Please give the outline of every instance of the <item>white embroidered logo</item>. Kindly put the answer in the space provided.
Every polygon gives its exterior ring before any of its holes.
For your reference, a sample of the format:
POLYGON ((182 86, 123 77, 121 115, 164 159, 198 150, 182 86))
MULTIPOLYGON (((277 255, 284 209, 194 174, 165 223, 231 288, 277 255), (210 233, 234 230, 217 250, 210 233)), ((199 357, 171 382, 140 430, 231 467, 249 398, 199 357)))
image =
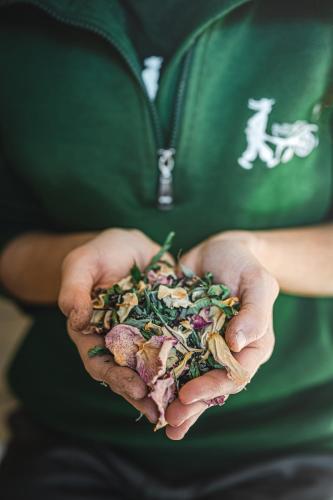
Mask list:
POLYGON ((153 101, 156 96, 158 88, 158 84, 161 68, 163 61, 163 57, 152 56, 144 59, 144 65, 145 67, 142 72, 142 77, 146 87, 149 98, 153 101))
POLYGON ((318 130, 318 126, 301 120, 291 123, 273 124, 271 136, 266 131, 269 116, 275 103, 274 99, 263 98, 259 100, 251 99, 248 102, 248 107, 256 113, 248 120, 245 132, 247 140, 247 147, 238 161, 239 165, 246 169, 251 169, 257 157, 266 164, 267 168, 272 168, 282 163, 286 163, 292 159, 295 155, 299 157, 307 157, 312 151, 318 145, 319 141, 315 134, 318 130))

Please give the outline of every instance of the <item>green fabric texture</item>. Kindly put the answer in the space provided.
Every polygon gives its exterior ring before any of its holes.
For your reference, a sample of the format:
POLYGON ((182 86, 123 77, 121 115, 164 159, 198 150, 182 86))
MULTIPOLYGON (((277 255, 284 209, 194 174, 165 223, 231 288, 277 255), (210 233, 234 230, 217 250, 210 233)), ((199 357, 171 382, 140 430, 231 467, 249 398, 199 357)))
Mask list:
MULTIPOLYGON (((129 35, 138 54, 140 59, 142 60, 153 55, 161 57, 165 60, 169 60, 188 33, 189 25, 189 20, 198 9, 202 11, 205 0, 196 0, 196 2, 192 2, 188 0, 168 0, 164 2, 156 8, 156 0, 121 0, 121 5, 125 10, 128 21, 128 27, 129 35)), ((219 8, 224 4, 220 1, 219 8)))
MULTIPOLYGON (((141 79, 139 58, 131 41, 121 4, 112 0, 91 2, 56 0, 19 2, 0 0, 0 133, 2 150, 1 177, 1 244, 23 231, 46 228, 56 232, 96 230, 114 226, 139 228, 160 243, 171 229, 176 231, 174 250, 186 250, 216 232, 239 228, 251 230, 317 224, 329 219, 332 203, 331 109, 319 106, 332 82, 333 9, 330 1, 318 3, 309 0, 301 3, 264 1, 199 1, 184 29, 184 39, 164 69, 156 101, 160 132, 156 130, 151 105, 141 79), (177 135, 174 177, 175 202, 173 210, 162 212, 156 208, 157 150, 170 133, 181 71, 190 46, 192 51, 177 135), (289 143, 274 168, 269 168, 269 151, 276 150, 283 134, 282 125, 300 122, 311 128, 304 140, 289 143), (240 165, 239 160, 255 135, 262 126, 274 142, 253 154, 252 169, 240 165), (255 111, 254 106, 266 106, 269 98, 271 111, 255 111)), ((11 366, 9 377, 13 390, 37 419, 55 428, 73 434, 106 441, 133 454, 138 462, 158 450, 160 464, 178 463, 198 473, 206 467, 217 472, 225 464, 287 450, 324 450, 333 448, 333 316, 332 299, 315 299, 280 295, 275 308, 276 347, 272 359, 261 368, 247 390, 229 399, 225 407, 209 409, 200 419, 184 441, 173 443, 162 432, 154 433, 147 422, 134 423, 136 413, 131 406, 90 379, 66 333, 65 320, 56 307, 29 308, 34 321, 11 366)))

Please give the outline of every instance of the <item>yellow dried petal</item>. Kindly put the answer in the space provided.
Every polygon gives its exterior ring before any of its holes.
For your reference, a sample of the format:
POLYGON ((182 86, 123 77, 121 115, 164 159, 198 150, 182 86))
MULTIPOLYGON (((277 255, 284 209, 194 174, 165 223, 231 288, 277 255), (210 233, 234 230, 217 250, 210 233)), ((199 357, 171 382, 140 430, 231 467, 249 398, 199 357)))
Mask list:
POLYGON ((234 306, 234 305, 239 303, 239 298, 235 296, 234 297, 230 297, 224 300, 223 299, 223 304, 230 307, 234 306))
POLYGON ((161 300, 166 297, 170 295, 170 288, 165 286, 166 285, 160 285, 158 291, 158 299, 161 300))
POLYGON ((154 334, 160 335, 164 334, 163 333, 162 327, 153 323, 150 321, 144 325, 144 329, 145 331, 149 331, 151 330, 156 333, 154 334))
POLYGON ((225 313, 221 310, 221 313, 219 317, 216 322, 215 329, 219 332, 222 328, 225 322, 226 318, 226 317, 225 313))
POLYGON ((185 368, 187 363, 192 356, 193 354, 193 352, 187 352, 183 358, 180 362, 173 370, 175 378, 178 378, 183 372, 185 368))
POLYGON ((137 289, 138 293, 142 293, 145 289, 147 286, 144 282, 143 280, 140 280, 137 286, 137 289))
POLYGON ((174 271, 174 268, 167 265, 168 264, 163 263, 159 263, 161 269, 157 270, 157 274, 160 274, 164 276, 171 276, 174 278, 176 278, 177 277, 174 271))
POLYGON ((100 322, 104 320, 105 311, 97 309, 92 312, 92 316, 90 321, 91 325, 96 325, 100 323, 100 322))
POLYGON ((118 306, 118 314, 119 320, 121 323, 125 321, 129 314, 132 309, 137 305, 138 305, 138 299, 136 294, 128 292, 129 293, 124 294, 123 298, 123 302, 119 305, 118 306))
POLYGON ((131 290, 129 289, 133 288, 133 284, 131 275, 128 275, 128 276, 122 279, 116 283, 123 291, 127 290, 131 290))
POLYGON ((189 320, 184 320, 180 321, 180 323, 183 327, 187 329, 191 329, 192 331, 192 327, 191 324, 189 320))
POLYGON ((94 309, 99 309, 104 308, 105 304, 104 303, 104 294, 99 294, 94 300, 93 298, 92 305, 94 309))
POLYGON ((164 301, 168 307, 188 307, 191 303, 188 297, 187 291, 183 287, 170 288, 164 285, 160 285, 158 291, 158 299, 164 301))
POLYGON ((208 348, 214 357, 215 361, 223 365, 226 369, 228 373, 229 378, 235 382, 238 386, 242 386, 246 384, 250 381, 250 377, 248 373, 233 356, 223 337, 217 332, 213 332, 208 335, 207 345, 208 343, 208 348))
POLYGON ((111 328, 111 324, 112 312, 110 309, 109 311, 107 311, 104 317, 103 325, 105 329, 109 330, 111 328))

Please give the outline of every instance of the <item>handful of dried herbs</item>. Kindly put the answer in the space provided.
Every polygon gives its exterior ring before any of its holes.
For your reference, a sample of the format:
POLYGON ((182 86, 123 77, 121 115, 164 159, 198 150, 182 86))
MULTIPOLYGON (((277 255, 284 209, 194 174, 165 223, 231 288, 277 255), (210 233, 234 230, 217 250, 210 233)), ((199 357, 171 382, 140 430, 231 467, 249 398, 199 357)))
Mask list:
MULTIPOLYGON (((248 374, 233 357, 224 339, 224 334, 229 321, 238 313, 240 305, 237 297, 231 297, 229 290, 224 284, 213 284, 213 275, 207 272, 202 278, 182 267, 178 269, 162 258, 170 247, 173 235, 171 232, 162 248, 143 272, 134 264, 129 275, 108 289, 99 289, 94 291, 91 327, 94 332, 105 336, 105 346, 114 356, 115 361, 120 365, 129 367, 137 371, 149 388, 149 395, 156 404, 159 412, 159 418, 155 430, 166 425, 165 410, 170 402, 175 398, 179 389, 188 381, 216 368, 226 369, 230 378, 240 385, 244 385, 248 380, 248 374)), ((224 396, 206 402, 209 406, 224 403, 224 396)), ((103 354, 106 349, 94 348, 89 351, 89 356, 103 354)))

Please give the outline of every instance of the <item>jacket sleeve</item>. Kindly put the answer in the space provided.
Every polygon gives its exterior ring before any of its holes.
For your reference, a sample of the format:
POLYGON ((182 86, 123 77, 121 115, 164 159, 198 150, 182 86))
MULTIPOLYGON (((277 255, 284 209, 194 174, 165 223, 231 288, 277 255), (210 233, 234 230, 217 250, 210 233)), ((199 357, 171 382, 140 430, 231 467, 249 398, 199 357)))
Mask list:
POLYGON ((47 221, 36 198, 29 188, 17 175, 5 161, 0 152, 0 252, 10 240, 26 232, 33 231, 43 230, 47 229, 47 221))

